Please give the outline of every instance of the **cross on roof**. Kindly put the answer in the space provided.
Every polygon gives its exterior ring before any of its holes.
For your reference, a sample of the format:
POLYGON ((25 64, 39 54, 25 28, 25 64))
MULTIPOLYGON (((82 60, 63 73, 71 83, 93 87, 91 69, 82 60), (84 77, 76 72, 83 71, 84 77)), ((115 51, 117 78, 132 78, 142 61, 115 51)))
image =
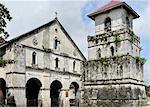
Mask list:
POLYGON ((56 19, 58 14, 56 11, 55 14, 56 19))

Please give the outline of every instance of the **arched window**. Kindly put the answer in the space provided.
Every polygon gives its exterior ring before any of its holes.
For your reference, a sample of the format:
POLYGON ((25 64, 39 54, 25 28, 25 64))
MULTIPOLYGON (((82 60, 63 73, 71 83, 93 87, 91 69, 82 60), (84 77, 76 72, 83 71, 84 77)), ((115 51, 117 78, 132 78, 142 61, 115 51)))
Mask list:
POLYGON ((72 82, 70 85, 69 89, 74 89, 75 93, 74 92, 75 97, 79 88, 79 84, 76 82, 72 82))
POLYGON ((114 56, 114 47, 112 45, 110 49, 111 51, 111 55, 114 56))
POLYGON ((55 38, 54 45, 54 49, 57 49, 58 44, 58 40, 56 39, 55 38))
POLYGON ((32 64, 36 64, 36 52, 33 52, 32 55, 32 64))
POLYGON ((111 20, 108 16, 105 20, 105 31, 107 32, 111 31, 111 20))
POLYGON ((127 27, 130 27, 130 21, 128 17, 126 17, 126 21, 127 27))
POLYGON ((76 63, 76 61, 73 61, 73 71, 75 71, 76 63))
POLYGON ((59 60, 57 57, 55 60, 55 67, 58 68, 58 64, 59 60))
POLYGON ((100 47, 97 51, 97 56, 98 58, 101 57, 101 51, 100 47))
POLYGON ((57 49, 58 47, 58 43, 60 43, 60 41, 56 38, 58 37, 55 37, 54 42, 54 49, 57 49))

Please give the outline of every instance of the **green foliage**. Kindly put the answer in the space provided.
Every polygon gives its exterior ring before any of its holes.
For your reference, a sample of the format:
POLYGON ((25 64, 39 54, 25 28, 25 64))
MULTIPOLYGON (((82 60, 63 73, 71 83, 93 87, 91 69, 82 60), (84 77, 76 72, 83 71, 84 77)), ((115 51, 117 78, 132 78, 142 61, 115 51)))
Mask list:
POLYGON ((9 12, 7 8, 2 4, 0 2, 0 36, 5 38, 6 39, 9 35, 6 30, 7 29, 5 29, 8 21, 11 21, 12 17, 11 17, 9 12))
POLYGON ((136 62, 140 62, 143 66, 146 62, 146 59, 138 56, 134 57, 135 60, 136 58, 136 62))
POLYGON ((146 94, 149 98, 150 96, 150 84, 149 86, 145 86, 146 94))
POLYGON ((45 51, 49 53, 53 52, 53 50, 51 49, 45 49, 45 51))
POLYGON ((137 38, 137 37, 132 31, 131 37, 131 41, 134 42, 137 38))
POLYGON ((115 34, 114 37, 115 37, 115 41, 114 41, 116 45, 121 41, 119 35, 120 34, 115 34))
POLYGON ((43 48, 45 52, 46 52, 50 53, 54 51, 52 49, 44 48, 43 48))
POLYGON ((109 58, 100 58, 99 61, 103 63, 104 62, 108 62, 109 60, 109 58))
POLYGON ((16 62, 13 60, 0 60, 0 67, 3 67, 7 65, 5 64, 12 64, 16 62))
POLYGON ((0 67, 5 66, 6 66, 6 61, 4 60, 0 60, 0 67))
POLYGON ((139 51, 142 51, 144 49, 141 47, 139 47, 139 51))
POLYGON ((109 62, 112 58, 114 62, 117 63, 122 56, 113 56, 111 57, 99 58, 99 61, 103 63, 104 62, 109 62))
POLYGON ((45 48, 45 46, 42 46, 44 51, 49 53, 53 52, 53 50, 48 48, 45 48))

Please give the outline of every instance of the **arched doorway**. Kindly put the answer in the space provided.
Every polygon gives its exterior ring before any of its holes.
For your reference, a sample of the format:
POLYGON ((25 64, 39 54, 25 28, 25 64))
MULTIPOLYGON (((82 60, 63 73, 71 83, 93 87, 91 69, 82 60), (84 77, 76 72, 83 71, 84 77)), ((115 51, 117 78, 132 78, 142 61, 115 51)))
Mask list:
POLYGON ((56 80, 52 82, 50 86, 50 91, 51 103, 51 107, 59 107, 59 102, 60 104, 59 97, 60 91, 62 87, 62 85, 60 81, 56 80))
POLYGON ((1 104, 5 104, 6 92, 6 81, 2 78, 0 78, 0 102, 1 104))
POLYGON ((74 87, 75 91, 75 95, 76 95, 79 88, 79 86, 77 82, 72 82, 70 86, 72 85, 74 87))
POLYGON ((70 106, 74 106, 79 107, 79 95, 77 95, 79 87, 78 83, 77 82, 73 82, 70 84, 69 91, 69 96, 70 106))
POLYGON ((38 96, 40 89, 42 85, 39 79, 36 78, 32 78, 28 80, 26 84, 26 93, 27 103, 27 107, 38 107, 38 96))

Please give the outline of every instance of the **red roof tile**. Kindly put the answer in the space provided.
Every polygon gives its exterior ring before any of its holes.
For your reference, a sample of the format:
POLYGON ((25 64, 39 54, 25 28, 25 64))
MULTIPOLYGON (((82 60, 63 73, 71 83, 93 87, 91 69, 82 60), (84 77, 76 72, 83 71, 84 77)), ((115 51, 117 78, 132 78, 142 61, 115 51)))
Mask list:
POLYGON ((116 1, 112 0, 112 1, 105 5, 101 7, 98 11, 100 10, 104 10, 114 6, 115 5, 120 4, 118 3, 122 3, 120 1, 116 1))
POLYGON ((99 9, 89 15, 88 16, 93 19, 94 19, 95 16, 105 11, 113 8, 118 7, 122 5, 126 6, 128 9, 132 11, 132 12, 135 16, 136 17, 140 16, 128 5, 124 2, 123 2, 120 0, 113 0, 111 1, 105 5, 103 6, 99 9), (94 16, 94 17, 93 18, 93 16, 94 16))

